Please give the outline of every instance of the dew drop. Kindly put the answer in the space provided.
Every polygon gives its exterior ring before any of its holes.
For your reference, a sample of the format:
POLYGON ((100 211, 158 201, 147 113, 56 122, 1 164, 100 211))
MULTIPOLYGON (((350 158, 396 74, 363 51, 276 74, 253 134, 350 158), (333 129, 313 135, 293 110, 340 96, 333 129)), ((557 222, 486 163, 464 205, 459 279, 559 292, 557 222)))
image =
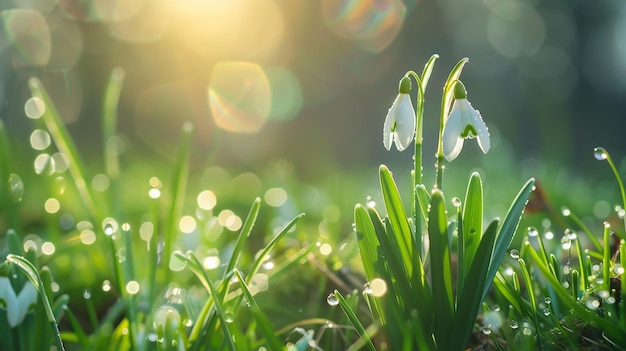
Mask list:
POLYGON ((499 312, 501 309, 499 305, 495 304, 496 305, 491 306, 491 310, 495 312, 499 312))
POLYGON ((105 292, 109 292, 111 290, 112 286, 110 281, 108 280, 104 280, 102 284, 102 290, 105 292))
POLYGON ((452 199, 452 203, 456 208, 461 207, 462 202, 461 201, 458 197, 453 197, 452 199))
POLYGON ((552 240, 554 237, 554 233, 552 231, 548 231, 544 234, 544 238, 547 240, 552 240))
POLYGON ((563 216, 567 217, 571 215, 571 212, 569 208, 564 206, 561 208, 561 212, 563 216))
POLYGON ((9 197, 14 203, 18 203, 22 201, 23 196, 24 192, 24 184, 21 178, 17 174, 11 173, 8 179, 8 193, 9 197))
POLYGON ((85 289, 83 292, 83 297, 86 301, 87 300, 91 298, 91 291, 89 289, 85 289))
POLYGON ((532 227, 528 227, 527 232, 529 237, 536 237, 538 234, 538 230, 534 227, 530 226, 532 227))
POLYGON ((333 293, 332 293, 328 295, 327 299, 327 303, 331 306, 335 306, 339 304, 339 300, 335 294, 333 293))
POLYGON ((595 149, 594 147, 594 157, 598 160, 606 160, 608 157, 608 153, 604 148, 600 147, 596 147, 595 149))
POLYGON ((616 275, 622 275, 625 271, 624 267, 620 264, 619 263, 615 263, 613 267, 613 271, 614 271, 616 275))
POLYGON ((366 294, 370 295, 372 294, 372 290, 370 284, 368 283, 367 282, 364 286, 364 288, 363 293, 366 294))
POLYGON ((227 311, 224 312, 224 319, 226 323, 232 323, 234 321, 234 317, 232 312, 227 310, 227 311))
POLYGON ((482 326, 481 329, 482 333, 486 335, 490 335, 492 332, 491 327, 489 326, 482 326))
POLYGON ((551 298, 549 297, 545 297, 544 302, 547 304, 551 304, 551 298))
POLYGON ((571 242, 570 238, 566 235, 561 238, 561 246, 563 250, 569 250, 571 247, 571 242))
POLYGON ((510 324, 511 329, 518 329, 519 325, 517 321, 513 320, 512 321, 511 319, 510 324))
POLYGON ((512 259, 518 260, 520 256, 520 254, 518 250, 517 249, 513 249, 511 250, 510 250, 509 254, 512 259))
POLYGON ((543 312, 543 313, 545 316, 549 316, 551 313, 552 312, 548 309, 544 309, 543 312))

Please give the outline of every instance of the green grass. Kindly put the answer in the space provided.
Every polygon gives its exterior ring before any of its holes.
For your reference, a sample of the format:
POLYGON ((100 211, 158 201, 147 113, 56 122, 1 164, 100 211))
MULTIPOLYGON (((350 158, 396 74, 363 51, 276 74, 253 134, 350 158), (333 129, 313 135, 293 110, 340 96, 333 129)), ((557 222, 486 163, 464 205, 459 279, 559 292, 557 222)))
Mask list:
MULTIPOLYGON (((67 172, 52 171, 35 174, 15 159, 17 155, 37 156, 21 143, 12 142, 0 119, 0 176, 6 190, 0 193, 1 223, 8 230, 0 235, 0 275, 18 295, 26 283, 35 285, 38 295, 23 320, 13 327, 8 322, 7 298, 0 299, 0 340, 11 349, 106 350, 462 350, 469 348, 503 350, 626 349, 626 280, 622 279, 626 260, 623 214, 626 202, 619 172, 606 149, 595 149, 596 158, 607 163, 619 183, 609 203, 621 198, 623 202, 605 222, 576 214, 581 209, 554 211, 569 202, 566 196, 554 203, 551 180, 540 183, 548 196, 535 190, 536 178, 517 175, 514 167, 505 175, 489 161, 477 165, 450 164, 443 189, 443 156, 439 154, 431 174, 422 174, 422 155, 394 175, 386 165, 378 168, 378 188, 362 189, 377 172, 335 173, 323 188, 303 183, 290 173, 279 179, 269 171, 237 176, 215 164, 201 170, 190 168, 193 125, 181 125, 178 155, 171 163, 159 165, 146 157, 120 153, 116 109, 123 86, 124 72, 116 68, 106 86, 102 114, 102 156, 82 155, 39 79, 30 80, 31 94, 46 105, 41 118, 33 120, 33 128, 47 130, 54 143, 45 153, 60 152, 67 157, 67 172), (263 190, 278 186, 287 190, 289 201, 276 208, 263 199, 263 190), (523 216, 528 200, 540 209, 523 216), (242 187, 257 182, 261 184, 252 195, 242 187), (197 199, 200 195, 214 197, 210 206, 197 199), (370 195, 365 203, 352 206, 355 200, 370 195), (98 186, 94 179, 106 180, 107 186, 98 186), (432 175, 437 187, 426 185, 432 175), (338 177, 345 186, 337 192, 338 177)), ((418 85, 417 116, 423 115, 424 95, 437 55, 427 61, 421 76, 411 72, 418 85)), ((451 106, 450 90, 467 62, 464 58, 451 71, 442 96, 442 117, 451 106)), ((551 172, 538 169, 538 179, 551 172)))

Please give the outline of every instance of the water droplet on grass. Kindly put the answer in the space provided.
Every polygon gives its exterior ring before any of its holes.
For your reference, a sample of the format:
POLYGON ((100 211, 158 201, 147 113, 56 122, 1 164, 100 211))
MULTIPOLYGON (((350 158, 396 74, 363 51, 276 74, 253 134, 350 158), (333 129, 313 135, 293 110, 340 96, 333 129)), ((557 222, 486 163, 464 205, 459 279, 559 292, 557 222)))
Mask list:
POLYGON ((234 321, 234 317, 232 312, 227 310, 227 311, 224 312, 224 319, 226 323, 232 323, 234 321))
POLYGON ((518 250, 516 249, 512 249, 509 254, 512 259, 518 260, 520 256, 520 254, 518 250))
POLYGON ((566 235, 561 238, 561 246, 563 250, 569 250, 571 247, 571 242, 570 238, 566 235))
POLYGON ((8 193, 9 197, 14 203, 18 203, 22 201, 23 196, 24 192, 24 184, 21 178, 17 174, 11 173, 9 176, 7 187, 8 185, 8 193))
POLYGON ((460 207, 462 203, 460 199, 458 197, 454 197, 453 199, 452 197, 452 204, 456 207, 460 207))
POLYGON ((529 237, 536 237, 538 234, 538 230, 534 227, 530 226, 532 227, 528 227, 527 232, 529 237))
POLYGON ((571 215, 571 212, 569 208, 564 206, 561 208, 561 212, 563 216, 567 217, 571 215))
POLYGON ((339 300, 335 294, 332 293, 328 295, 327 299, 327 303, 331 306, 335 306, 339 304, 339 300))
POLYGON ((512 321, 511 319, 510 324, 511 329, 518 329, 519 325, 517 321, 513 320, 512 321))
POLYGON ((551 298, 549 297, 545 297, 544 302, 547 304, 551 304, 551 298))
POLYGON ((606 160, 608 157, 608 153, 604 148, 600 147, 596 147, 595 149, 594 147, 594 157, 598 160, 606 160))

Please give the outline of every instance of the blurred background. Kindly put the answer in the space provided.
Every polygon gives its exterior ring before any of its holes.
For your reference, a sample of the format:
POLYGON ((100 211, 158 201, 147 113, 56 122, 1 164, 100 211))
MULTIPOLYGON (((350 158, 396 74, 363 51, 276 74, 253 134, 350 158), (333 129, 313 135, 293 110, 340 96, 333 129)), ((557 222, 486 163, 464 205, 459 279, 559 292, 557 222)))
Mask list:
MULTIPOLYGON (((338 189, 360 176, 376 192, 376 166, 381 163, 409 171, 412 152, 386 152, 381 144, 383 120, 397 92, 397 83, 408 69, 420 72, 431 54, 440 54, 427 93, 424 140, 426 180, 432 178, 442 83, 452 67, 463 57, 471 59, 462 76, 474 107, 480 110, 492 134, 492 151, 485 157, 471 140, 461 155, 448 169, 448 175, 465 179, 472 169, 484 170, 488 179, 497 179, 507 185, 506 195, 513 194, 526 178, 536 175, 562 192, 578 191, 617 199, 614 185, 595 193, 594 180, 610 178, 610 171, 593 158, 592 147, 605 146, 619 163, 626 149, 623 136, 626 101, 626 2, 621 0, 574 1, 507 0, 430 1, 372 0, 328 0, 306 1, 276 0, 151 0, 1 0, 0 5, 0 115, 16 144, 28 144, 33 125, 25 115, 25 103, 30 96, 26 81, 34 75, 43 80, 89 165, 91 158, 100 157, 102 141, 100 135, 103 90, 113 68, 122 67, 126 75, 119 107, 119 130, 126 153, 126 167, 147 163, 169 165, 177 148, 182 124, 190 120, 195 126, 192 166, 198 169, 216 165, 231 170, 259 172, 277 167, 304 181, 317 182, 337 174, 348 174, 332 185, 338 189), (585 190, 572 190, 577 178, 588 185, 585 190)), ((355 201, 364 201, 350 194, 345 200, 347 213, 355 201)))

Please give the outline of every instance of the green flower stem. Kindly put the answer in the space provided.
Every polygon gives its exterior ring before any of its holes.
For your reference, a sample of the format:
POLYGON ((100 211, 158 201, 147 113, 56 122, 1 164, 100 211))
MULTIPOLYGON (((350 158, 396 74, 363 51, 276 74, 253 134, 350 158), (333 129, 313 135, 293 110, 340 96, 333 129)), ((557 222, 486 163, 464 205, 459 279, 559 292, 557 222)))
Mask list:
MULTIPOLYGON (((412 178, 413 204, 412 210, 413 214, 416 238, 420 238, 422 219, 420 215, 416 186, 423 183, 423 153, 422 149, 423 137, 423 119, 424 111, 425 91, 436 60, 440 56, 434 53, 427 62, 424 67, 421 78, 415 71, 407 71, 406 76, 412 76, 415 80, 417 84, 416 111, 415 151, 414 154, 414 169, 412 178)), ((419 252, 421 253, 421 240, 417 240, 419 252)))

